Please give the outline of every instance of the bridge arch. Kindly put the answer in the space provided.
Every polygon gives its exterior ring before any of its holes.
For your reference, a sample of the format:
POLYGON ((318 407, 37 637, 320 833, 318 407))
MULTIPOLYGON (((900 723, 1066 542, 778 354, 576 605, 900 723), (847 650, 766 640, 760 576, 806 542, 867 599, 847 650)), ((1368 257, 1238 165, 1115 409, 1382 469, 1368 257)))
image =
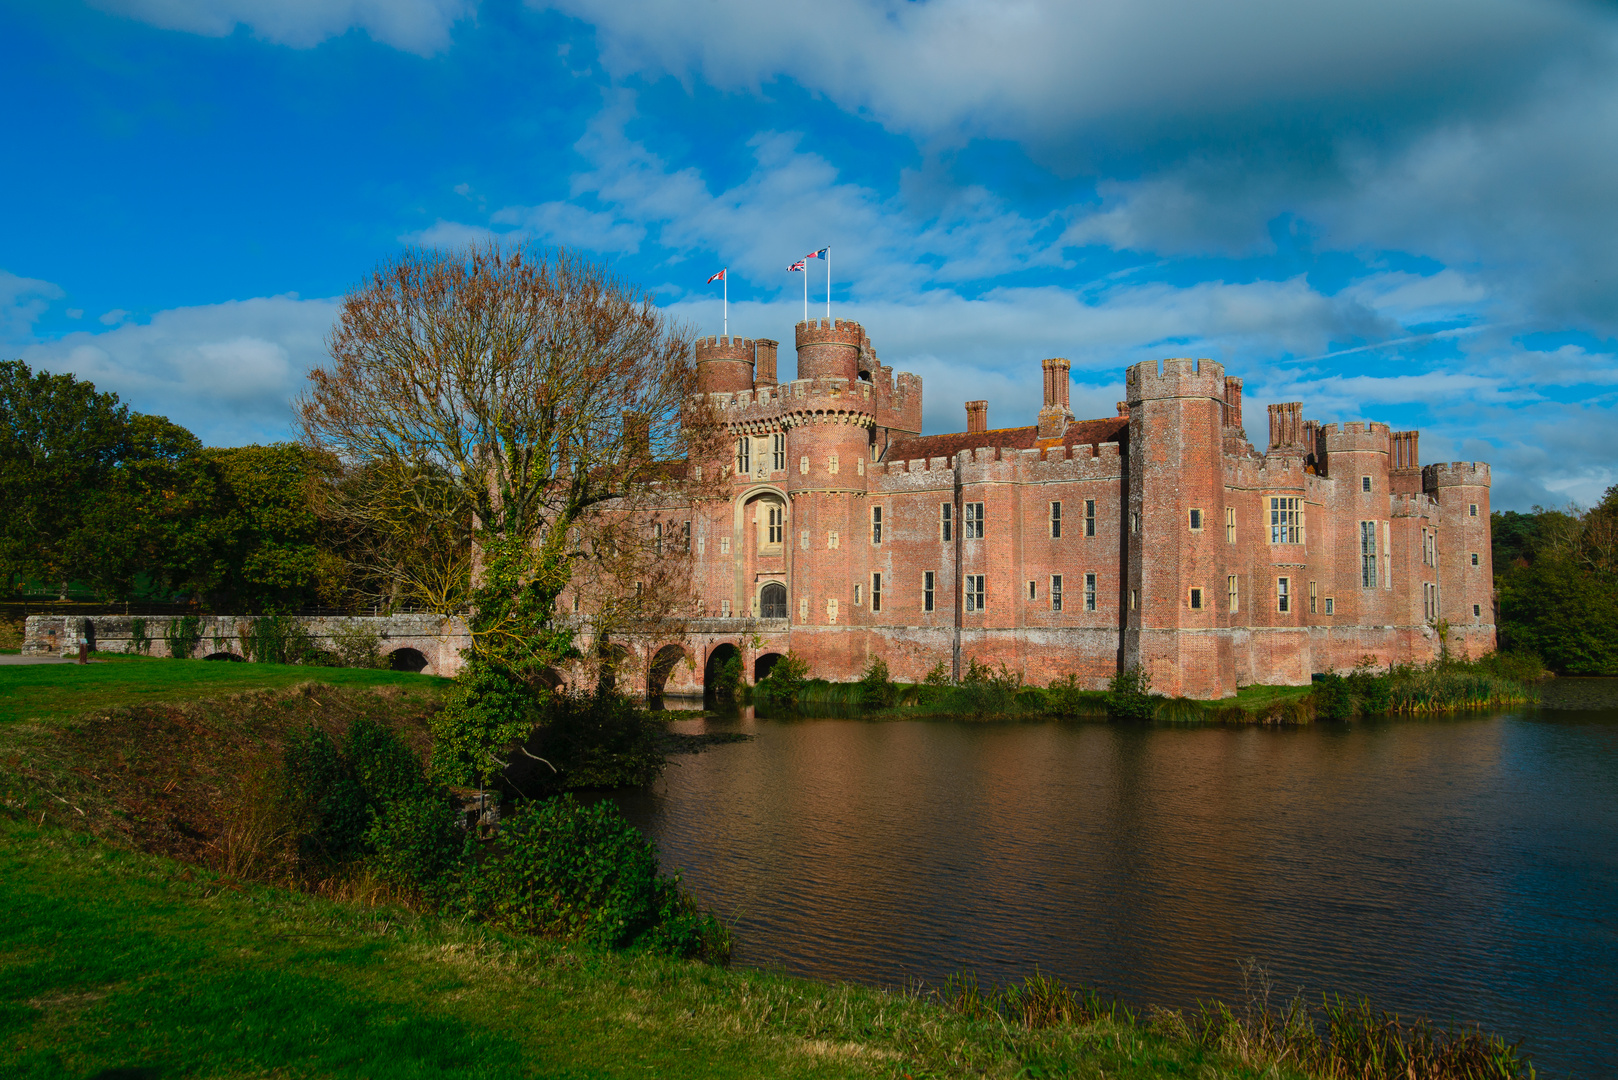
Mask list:
POLYGON ((740 659, 741 651, 735 643, 721 642, 710 649, 704 668, 703 688, 705 696, 714 694, 718 688, 718 680, 720 668, 732 659, 740 659))
POLYGON ((646 696, 649 701, 658 699, 662 697, 668 679, 678 663, 690 659, 684 648, 676 644, 666 644, 655 652, 649 665, 646 689, 646 696))
POLYGON ((775 652, 768 652, 757 657, 754 663, 754 684, 758 683, 767 677, 777 662, 783 659, 783 654, 775 652))
POLYGON ((402 647, 391 651, 387 656, 389 668, 394 671, 404 672, 421 673, 428 667, 428 661, 426 657, 420 650, 410 647, 402 647))

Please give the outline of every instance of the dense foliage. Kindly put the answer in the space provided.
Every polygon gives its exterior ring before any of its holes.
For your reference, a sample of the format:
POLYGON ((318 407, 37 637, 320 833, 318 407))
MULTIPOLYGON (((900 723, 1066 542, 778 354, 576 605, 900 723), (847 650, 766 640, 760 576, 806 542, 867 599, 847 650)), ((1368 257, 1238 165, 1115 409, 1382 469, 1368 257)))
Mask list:
POLYGON ((1573 675, 1618 675, 1618 487, 1609 487, 1600 503, 1589 511, 1536 509, 1530 514, 1508 512, 1492 514, 1493 556, 1499 603, 1499 630, 1502 649, 1538 655, 1555 673, 1573 675))

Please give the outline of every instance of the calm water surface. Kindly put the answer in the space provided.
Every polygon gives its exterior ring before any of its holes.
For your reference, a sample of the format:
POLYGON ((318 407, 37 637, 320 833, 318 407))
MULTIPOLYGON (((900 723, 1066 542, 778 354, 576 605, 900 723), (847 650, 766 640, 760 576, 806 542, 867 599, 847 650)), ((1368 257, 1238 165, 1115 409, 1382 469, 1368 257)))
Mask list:
POLYGON ((838 720, 679 721, 681 730, 745 730, 756 738, 678 759, 654 790, 621 800, 703 901, 725 914, 738 933, 737 963, 892 986, 909 977, 935 982, 963 968, 998 982, 1040 971, 1110 989, 1133 1001, 1188 1006, 1199 996, 1240 997, 1237 961, 1254 956, 1274 974, 1279 992, 1367 994, 1383 1008, 1479 1022, 1513 1039, 1524 1038, 1541 1076, 1618 1077, 1618 709, 1605 708, 1299 728, 1131 728, 1100 724, 998 724, 838 720))

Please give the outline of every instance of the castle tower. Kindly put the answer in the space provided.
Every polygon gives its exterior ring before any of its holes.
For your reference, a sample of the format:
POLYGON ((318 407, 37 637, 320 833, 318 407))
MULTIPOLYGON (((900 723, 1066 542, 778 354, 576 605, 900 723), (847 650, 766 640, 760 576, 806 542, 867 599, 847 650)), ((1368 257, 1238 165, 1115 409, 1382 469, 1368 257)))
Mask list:
POLYGON ((850 320, 836 319, 822 319, 797 323, 795 330, 798 379, 825 377, 843 378, 853 382, 859 379, 861 352, 868 339, 861 325, 850 320))
POLYGON ((1347 422, 1323 427, 1327 470, 1337 492, 1336 512, 1344 528, 1335 549, 1334 577, 1339 584, 1336 598, 1338 618, 1359 624, 1393 625, 1401 621, 1392 583, 1394 574, 1391 481, 1389 466, 1389 433, 1387 425, 1379 423, 1347 422))
POLYGON ((1140 663, 1151 677, 1153 692, 1202 698, 1225 697, 1235 692, 1230 636, 1219 632, 1229 627, 1223 537, 1224 503, 1222 426, 1227 403, 1223 366, 1209 360, 1169 359, 1133 365, 1127 372, 1129 430, 1126 594, 1124 598, 1124 666, 1140 663))
POLYGON ((1474 658, 1494 649, 1497 637, 1493 611, 1493 581, 1490 524, 1490 466, 1475 462, 1454 462, 1422 468, 1423 489, 1438 501, 1442 512, 1438 575, 1442 618, 1448 623, 1449 647, 1453 653, 1474 658))
POLYGON ((695 350, 697 365, 697 393, 732 393, 752 390, 754 386, 754 342, 746 338, 709 336, 697 340, 695 350))

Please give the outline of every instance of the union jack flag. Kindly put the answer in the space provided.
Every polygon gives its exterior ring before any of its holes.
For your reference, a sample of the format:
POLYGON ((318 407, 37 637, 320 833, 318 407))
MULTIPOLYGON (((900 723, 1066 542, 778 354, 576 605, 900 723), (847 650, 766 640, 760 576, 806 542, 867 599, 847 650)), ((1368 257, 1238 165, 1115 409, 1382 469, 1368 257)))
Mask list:
POLYGON ((706 283, 712 283, 716 281, 725 279, 728 268, 725 268, 708 278, 706 283))
POLYGON ((790 272, 806 272, 806 260, 800 260, 786 268, 790 272))

